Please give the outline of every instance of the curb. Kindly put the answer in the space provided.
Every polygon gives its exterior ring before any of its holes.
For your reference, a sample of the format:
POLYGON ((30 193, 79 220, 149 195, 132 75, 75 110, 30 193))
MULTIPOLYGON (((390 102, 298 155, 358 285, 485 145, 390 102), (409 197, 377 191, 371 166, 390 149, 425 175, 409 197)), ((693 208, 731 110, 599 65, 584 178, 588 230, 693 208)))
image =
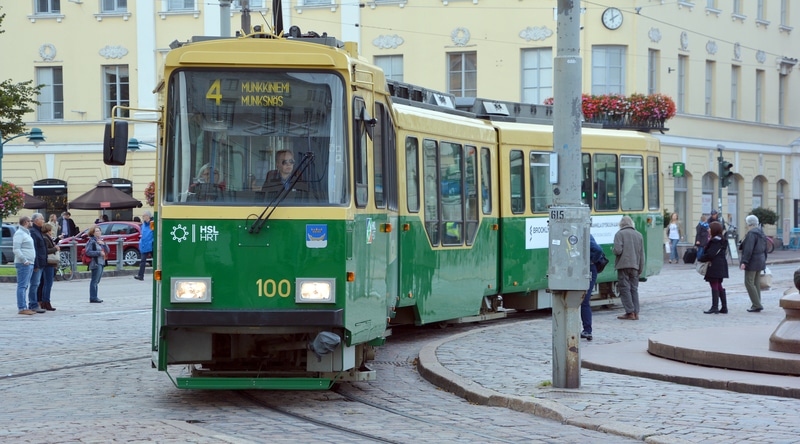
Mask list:
POLYGON ((501 407, 557 421, 564 424, 578 427, 658 444, 680 444, 690 442, 667 435, 663 435, 649 429, 629 425, 617 421, 591 418, 563 405, 556 401, 501 394, 485 388, 471 380, 460 376, 442 366, 436 357, 436 351, 443 344, 493 328, 499 328, 503 326, 494 326, 462 333, 426 344, 420 351, 417 368, 420 375, 429 382, 472 403, 494 407, 501 407))
MULTIPOLYGON (((108 277, 131 276, 138 274, 138 270, 123 270, 119 271, 115 269, 113 270, 104 270, 103 277, 108 277)), ((72 281, 91 278, 91 273, 87 271, 75 271, 72 281)), ((11 275, 7 276, 0 276, 0 283, 16 283, 17 281, 15 275, 11 275)), ((145 277, 149 274, 152 275, 152 270, 149 266, 145 272, 145 277)), ((61 281, 56 274, 54 282, 61 282, 61 281)))

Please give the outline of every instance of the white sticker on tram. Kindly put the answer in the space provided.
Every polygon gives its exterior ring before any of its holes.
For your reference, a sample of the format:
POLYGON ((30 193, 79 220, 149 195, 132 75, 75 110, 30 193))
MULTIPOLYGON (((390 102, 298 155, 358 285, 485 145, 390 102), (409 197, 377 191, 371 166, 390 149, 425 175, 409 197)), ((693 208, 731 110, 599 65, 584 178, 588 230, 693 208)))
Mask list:
POLYGON ((188 226, 184 226, 179 223, 171 231, 172 240, 180 243, 184 241, 190 241, 191 243, 202 242, 217 242, 219 234, 218 228, 214 225, 202 225, 198 226, 194 224, 188 226))
MULTIPOLYGON (((613 244, 615 234, 619 229, 619 225, 622 215, 617 214, 615 215, 592 216, 592 225, 590 231, 598 244, 613 244)), ((526 249, 535 249, 548 248, 549 234, 547 217, 541 218, 526 218, 526 235, 525 243, 526 249)))

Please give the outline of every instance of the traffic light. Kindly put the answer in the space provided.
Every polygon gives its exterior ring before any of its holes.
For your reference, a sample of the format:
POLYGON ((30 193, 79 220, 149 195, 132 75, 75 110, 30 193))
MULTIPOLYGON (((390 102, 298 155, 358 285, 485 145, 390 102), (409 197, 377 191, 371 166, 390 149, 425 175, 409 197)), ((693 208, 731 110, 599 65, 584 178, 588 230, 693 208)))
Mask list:
POLYGON ((734 174, 732 170, 733 164, 722 159, 719 163, 719 178, 721 187, 727 187, 731 182, 731 176, 734 174))

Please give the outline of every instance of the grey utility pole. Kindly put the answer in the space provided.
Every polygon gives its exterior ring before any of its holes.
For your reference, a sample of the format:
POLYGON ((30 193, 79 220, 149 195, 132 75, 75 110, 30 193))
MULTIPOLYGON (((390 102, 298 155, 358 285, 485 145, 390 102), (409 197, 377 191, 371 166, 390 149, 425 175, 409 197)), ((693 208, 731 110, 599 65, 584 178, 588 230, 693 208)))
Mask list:
POLYGON ((553 201, 549 216, 549 252, 548 285, 553 295, 552 327, 553 339, 553 386, 560 388, 578 388, 580 384, 580 362, 579 345, 581 324, 579 306, 590 281, 589 255, 590 209, 581 202, 581 180, 582 62, 580 55, 580 3, 573 0, 559 0, 557 14, 557 54, 554 61, 554 157, 551 162, 551 170, 555 170, 556 174, 551 174, 553 201))
POLYGON ((231 35, 230 14, 231 0, 220 0, 220 37, 230 37, 231 35))

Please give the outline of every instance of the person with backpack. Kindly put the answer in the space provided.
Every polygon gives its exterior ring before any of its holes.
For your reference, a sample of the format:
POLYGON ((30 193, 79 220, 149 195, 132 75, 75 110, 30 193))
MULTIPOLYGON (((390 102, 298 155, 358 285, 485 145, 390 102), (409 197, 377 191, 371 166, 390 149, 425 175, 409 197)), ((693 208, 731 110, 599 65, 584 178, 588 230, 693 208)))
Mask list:
POLYGON ((727 243, 723 236, 722 223, 714 221, 709 224, 711 238, 706 247, 703 255, 698 258, 698 262, 710 262, 706 271, 704 280, 708 282, 711 288, 712 294, 712 305, 710 309, 703 312, 706 314, 728 313, 727 304, 726 292, 722 284, 723 280, 729 277, 728 270, 728 265, 726 257, 727 243), (718 307, 721 301, 721 309, 718 307))

